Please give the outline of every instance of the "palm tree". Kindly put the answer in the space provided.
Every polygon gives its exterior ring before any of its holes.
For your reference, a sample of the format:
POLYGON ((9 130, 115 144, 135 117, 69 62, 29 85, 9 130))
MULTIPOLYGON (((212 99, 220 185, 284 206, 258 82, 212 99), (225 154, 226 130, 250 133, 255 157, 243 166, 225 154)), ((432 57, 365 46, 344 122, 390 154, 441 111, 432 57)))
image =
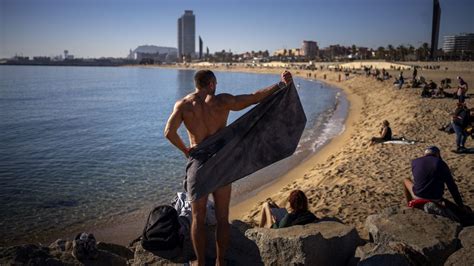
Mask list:
POLYGON ((415 53, 415 47, 413 45, 409 45, 408 50, 408 54, 410 55, 414 55, 415 53))
POLYGON ((385 59, 385 48, 381 46, 377 48, 377 50, 376 55, 378 59, 385 59))
POLYGON ((355 44, 353 44, 351 48, 351 52, 353 56, 357 53, 357 48, 355 44))
POLYGON ((407 48, 403 45, 399 45, 397 48, 397 55, 398 53, 397 59, 400 60, 405 61, 405 57, 407 54, 407 48))
POLYGON ((395 50, 393 46, 394 45, 389 44, 387 47, 387 48, 389 51, 389 58, 392 62, 394 60, 395 50))
POLYGON ((425 61, 429 58, 430 53, 430 49, 429 44, 425 42, 426 43, 423 43, 421 47, 422 51, 422 55, 425 61))

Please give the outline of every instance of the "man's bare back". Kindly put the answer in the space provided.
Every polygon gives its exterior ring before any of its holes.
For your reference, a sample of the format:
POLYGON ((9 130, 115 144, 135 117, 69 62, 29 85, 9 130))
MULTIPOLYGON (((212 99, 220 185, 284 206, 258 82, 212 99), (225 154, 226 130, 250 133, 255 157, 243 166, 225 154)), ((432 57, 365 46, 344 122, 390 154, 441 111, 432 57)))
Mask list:
POLYGON ((181 105, 183 121, 186 127, 188 134, 190 143, 190 147, 194 147, 209 136, 214 134, 226 126, 230 110, 226 108, 221 99, 221 95, 208 95, 204 98, 202 98, 196 93, 192 93, 182 99, 179 104, 181 105))
MULTIPOLYGON (((227 125, 227 121, 230 111, 238 111, 257 103, 275 92, 283 86, 292 82, 292 78, 290 73, 286 71, 281 74, 281 82, 255 92, 251 94, 239 95, 236 96, 226 93, 215 95, 217 80, 212 72, 208 70, 201 70, 195 74, 196 91, 177 101, 169 118, 164 132, 167 139, 188 157, 191 149, 208 137, 216 133, 227 125), (188 133, 189 139, 189 146, 186 146, 177 131, 182 123, 184 123, 188 133)), ((228 222, 230 197, 231 193, 231 184, 216 189, 213 193, 217 223, 217 243, 216 247, 217 253, 217 265, 224 265, 224 257, 227 247, 229 239, 229 226, 228 222)), ((191 235, 198 265, 204 265, 205 243, 205 221, 206 211, 207 195, 192 201, 192 214, 191 235)))

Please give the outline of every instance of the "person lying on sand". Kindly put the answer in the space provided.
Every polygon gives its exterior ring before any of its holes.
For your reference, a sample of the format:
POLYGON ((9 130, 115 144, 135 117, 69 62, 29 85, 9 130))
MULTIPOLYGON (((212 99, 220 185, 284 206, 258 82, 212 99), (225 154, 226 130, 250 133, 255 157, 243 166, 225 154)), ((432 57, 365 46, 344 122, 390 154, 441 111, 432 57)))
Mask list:
POLYGON ((385 119, 382 123, 382 127, 380 131, 380 137, 373 137, 371 140, 371 145, 375 144, 376 143, 380 143, 391 140, 392 138, 392 131, 390 127, 388 126, 390 125, 388 121, 386 120, 385 119))
POLYGON ((306 195, 300 190, 294 190, 289 194, 288 200, 291 210, 288 214, 287 208, 280 208, 277 204, 270 200, 264 203, 262 207, 261 216, 259 227, 272 228, 282 228, 291 226, 296 225, 302 225, 314 222, 318 220, 316 216, 308 210, 308 201, 306 195))

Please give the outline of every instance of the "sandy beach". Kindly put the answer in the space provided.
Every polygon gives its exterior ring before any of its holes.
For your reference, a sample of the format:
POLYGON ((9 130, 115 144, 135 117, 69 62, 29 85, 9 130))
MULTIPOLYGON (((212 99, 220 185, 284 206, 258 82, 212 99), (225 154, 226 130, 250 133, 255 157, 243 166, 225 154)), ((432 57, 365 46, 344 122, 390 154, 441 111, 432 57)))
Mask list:
MULTIPOLYGON (((339 136, 335 138, 318 153, 280 178, 278 182, 263 190, 253 197, 232 207, 231 214, 232 218, 239 219, 254 223, 259 219, 259 211, 263 202, 269 197, 283 206, 289 193, 292 189, 302 189, 308 197, 311 210, 319 217, 336 217, 347 223, 355 225, 361 235, 367 237, 363 224, 367 216, 378 212, 388 206, 404 204, 402 182, 403 178, 411 178, 410 160, 420 157, 427 146, 436 145, 441 149, 443 158, 449 165, 466 204, 474 207, 474 155, 459 155, 450 151, 455 148, 455 136, 437 130, 450 121, 450 114, 456 108, 456 101, 452 99, 424 99, 420 97, 421 89, 406 88, 399 90, 392 85, 392 80, 383 82, 361 75, 351 75, 350 79, 338 82, 339 72, 314 71, 318 78, 326 75, 327 79, 323 81, 344 90, 350 102, 350 109, 345 131, 339 136), (370 146, 369 141, 372 136, 377 136, 381 122, 385 119, 389 120, 394 134, 418 142, 412 145, 378 144, 370 146)), ((442 70, 419 70, 418 74, 439 83, 441 79, 448 77, 454 81, 453 86, 457 85, 455 78, 459 75, 472 85, 474 81, 474 72, 465 70, 464 64, 459 70, 453 64, 448 71, 442 70)), ((293 70, 294 74, 305 77, 308 72, 293 70)), ((466 144, 467 148, 474 146, 474 142, 470 137, 466 144)), ((472 107, 474 102, 472 98, 467 100, 468 107, 472 107)), ((405 77, 411 76, 411 71, 405 70, 405 77)), ((450 195, 448 191, 445 196, 450 199, 450 195)), ((391 71, 393 76, 397 71, 391 71)))
MULTIPOLYGON (((230 219, 239 219, 255 225, 260 216, 261 205, 269 197, 281 206, 285 204, 289 192, 295 189, 302 189, 308 197, 310 210, 319 217, 335 217, 346 223, 355 225, 363 239, 368 237, 363 225, 367 216, 376 213, 389 206, 404 204, 402 180, 411 177, 410 161, 422 155, 427 146, 436 145, 441 149, 443 157, 450 167, 466 204, 474 208, 474 155, 459 155, 450 151, 455 148, 455 135, 442 132, 437 129, 450 121, 450 113, 455 109, 456 101, 452 99, 424 99, 420 97, 421 89, 404 88, 400 91, 392 85, 393 80, 381 82, 365 75, 351 74, 348 80, 344 80, 344 73, 325 70, 309 71, 289 68, 294 76, 320 80, 343 90, 350 104, 344 132, 333 139, 315 154, 279 178, 271 184, 258 191, 256 195, 231 206, 230 219), (378 136, 381 122, 386 119, 390 122, 394 135, 417 141, 414 145, 379 144, 369 146, 371 137, 378 136), (338 82, 340 73, 342 80, 338 82)), ((52 233, 47 236, 39 236, 33 240, 45 243, 53 241, 58 238, 72 239, 76 233, 82 231, 93 232, 98 240, 125 245, 140 234, 151 206, 145 207, 132 213, 123 214, 92 225, 79 225, 66 231, 52 233)), ((460 75, 470 84, 474 84, 474 64, 443 63, 449 65, 449 70, 419 70, 417 75, 423 75, 427 80, 432 79, 439 84, 440 80, 447 77, 453 80, 452 86, 457 85, 456 76, 460 75)), ((279 74, 286 68, 276 67, 269 68, 249 67, 228 67, 222 66, 193 66, 197 68, 210 68, 217 71, 226 71, 279 74)), ((469 138, 466 147, 474 147, 474 139, 469 138)), ((404 74, 407 80, 411 75, 411 70, 405 70, 404 74)), ((474 99, 467 100, 468 107, 474 107, 474 99)), ((396 75, 398 71, 390 70, 391 75, 396 75)), ((451 195, 447 191, 445 196, 450 199, 451 195)), ((468 92, 473 93, 472 87, 468 92)))
MULTIPOLYGON (((280 205, 284 205, 289 194, 294 189, 301 189, 308 196, 310 210, 319 217, 336 217, 344 222, 355 226, 363 238, 369 238, 363 225, 367 216, 376 213, 388 206, 404 204, 402 180, 411 177, 410 161, 423 155, 424 150, 427 146, 436 145, 441 149, 443 158, 449 165, 465 202, 469 206, 474 207, 474 155, 459 155, 450 151, 455 148, 455 135, 442 132, 437 129, 450 121, 450 113, 456 108, 456 99, 424 99, 420 97, 421 89, 404 88, 400 91, 392 85, 393 80, 381 82, 364 75, 351 74, 349 79, 338 81, 340 72, 324 70, 310 71, 289 68, 293 75, 306 78, 309 72, 312 77, 343 90, 350 104, 344 132, 333 139, 315 154, 279 178, 271 184, 259 190, 254 196, 231 206, 230 220, 239 219, 252 224, 258 223, 261 205, 268 197, 280 205), (418 141, 413 145, 380 144, 369 146, 370 138, 378 135, 381 122, 385 119, 390 121, 394 135, 418 141)), ((147 214, 139 211, 130 215, 126 215, 104 227, 100 226, 93 228, 98 238, 106 242, 126 244, 140 233, 147 214)), ((464 64, 454 63, 450 64, 444 63, 451 67, 447 70, 419 70, 417 74, 438 82, 447 77, 452 79, 455 87, 457 74, 461 76, 470 84, 474 84, 474 72, 464 64)), ((275 68, 208 66, 182 67, 185 68, 208 68, 218 71, 226 71, 279 74, 286 68, 274 67, 275 68)), ((467 148, 474 146, 474 142, 470 137, 466 144, 467 148)), ((469 107, 474 106, 474 99, 470 98, 466 100, 469 107)), ((405 70, 404 74, 406 78, 411 77, 411 70, 405 70)), ((445 197, 451 200, 451 195, 446 191, 445 197)), ((391 75, 397 75, 398 71, 390 70, 391 75)))

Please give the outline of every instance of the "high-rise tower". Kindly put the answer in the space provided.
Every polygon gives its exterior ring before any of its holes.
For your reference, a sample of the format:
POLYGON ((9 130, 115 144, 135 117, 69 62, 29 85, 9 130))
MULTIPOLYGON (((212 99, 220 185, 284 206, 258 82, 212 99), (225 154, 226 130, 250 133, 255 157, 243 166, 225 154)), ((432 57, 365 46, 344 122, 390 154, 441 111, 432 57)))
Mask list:
POLYGON ((178 31, 177 29, 178 35, 178 57, 180 61, 184 57, 192 57, 195 52, 195 16, 192 10, 185 10, 185 12, 178 20, 178 31))

